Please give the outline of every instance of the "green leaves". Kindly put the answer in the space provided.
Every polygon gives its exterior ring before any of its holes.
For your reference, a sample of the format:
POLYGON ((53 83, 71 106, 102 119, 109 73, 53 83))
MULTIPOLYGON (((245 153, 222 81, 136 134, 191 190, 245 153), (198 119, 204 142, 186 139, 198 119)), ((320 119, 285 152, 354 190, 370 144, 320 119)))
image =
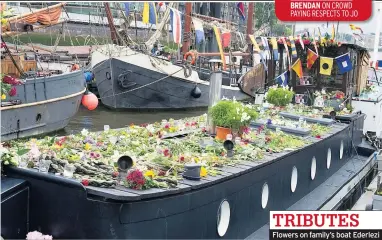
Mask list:
POLYGON ((21 156, 29 152, 31 150, 29 149, 18 149, 18 151, 16 152, 18 156, 21 156))
POLYGON ((294 92, 286 88, 280 88, 282 87, 278 88, 270 88, 267 94, 267 96, 266 98, 268 102, 276 106, 285 106, 293 101, 292 100, 292 99, 294 95, 294 92))

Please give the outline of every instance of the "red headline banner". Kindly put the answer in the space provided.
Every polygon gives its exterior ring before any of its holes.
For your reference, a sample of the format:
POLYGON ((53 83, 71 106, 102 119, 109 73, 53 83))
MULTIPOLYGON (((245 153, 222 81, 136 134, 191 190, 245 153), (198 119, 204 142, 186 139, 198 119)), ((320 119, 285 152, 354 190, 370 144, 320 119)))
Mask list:
POLYGON ((348 22, 361 21, 366 21, 371 17, 372 11, 372 0, 275 0, 275 10, 277 18, 282 21, 313 21, 318 22, 322 21, 326 22, 329 21, 344 21, 348 22))

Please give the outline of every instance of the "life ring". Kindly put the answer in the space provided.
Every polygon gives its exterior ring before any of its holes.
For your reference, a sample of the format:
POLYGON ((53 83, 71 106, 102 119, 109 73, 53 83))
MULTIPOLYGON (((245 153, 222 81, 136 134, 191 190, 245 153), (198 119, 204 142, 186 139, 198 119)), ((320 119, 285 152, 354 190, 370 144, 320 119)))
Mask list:
POLYGON ((191 65, 194 65, 196 61, 196 57, 194 52, 188 51, 190 52, 187 52, 184 56, 184 61, 188 61, 188 57, 191 56, 191 65))

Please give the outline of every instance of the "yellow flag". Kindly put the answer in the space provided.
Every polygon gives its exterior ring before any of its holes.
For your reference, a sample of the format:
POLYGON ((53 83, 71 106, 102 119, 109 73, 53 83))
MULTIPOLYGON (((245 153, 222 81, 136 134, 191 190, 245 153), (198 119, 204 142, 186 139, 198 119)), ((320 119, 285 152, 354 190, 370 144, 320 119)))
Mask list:
POLYGON ((149 11, 150 9, 149 4, 148 2, 144 2, 142 17, 142 22, 146 24, 150 23, 149 22, 149 11))
POLYGON ((320 57, 320 74, 325 75, 331 75, 333 64, 333 58, 324 57, 320 57))
POLYGON ((296 73, 299 78, 301 78, 303 76, 303 72, 302 65, 300 58, 292 65, 291 69, 293 69, 296 73))
POLYGON ((255 39, 254 35, 249 35, 251 41, 253 45, 255 51, 259 53, 260 51, 261 53, 261 51, 258 44, 257 43, 256 39, 255 39))
POLYGON ((221 38, 220 31, 217 27, 218 26, 213 26, 214 31, 218 46, 221 57, 222 62, 223 66, 223 70, 226 70, 226 63, 224 54, 222 44, 221 38))

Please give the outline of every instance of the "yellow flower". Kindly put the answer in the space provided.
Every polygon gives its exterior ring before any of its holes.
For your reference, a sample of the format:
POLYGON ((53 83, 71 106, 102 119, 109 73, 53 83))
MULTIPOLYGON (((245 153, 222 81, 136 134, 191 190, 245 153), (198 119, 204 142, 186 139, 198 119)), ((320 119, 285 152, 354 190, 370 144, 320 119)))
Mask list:
POLYGON ((86 143, 84 147, 85 150, 90 150, 91 149, 91 145, 88 143, 86 143))
POLYGON ((147 170, 144 174, 144 176, 148 177, 153 178, 155 174, 154 173, 152 170, 147 170))
POLYGON ((5 100, 6 99, 6 95, 4 94, 2 94, 1 97, 2 100, 5 100))
POLYGON ((61 149, 64 147, 57 144, 54 144, 53 148, 56 149, 61 149))
POLYGON ((199 158, 195 157, 194 159, 195 163, 198 163, 199 162, 199 158))
POLYGON ((6 19, 1 19, 1 24, 4 25, 8 22, 7 21, 6 19))
POLYGON ((206 168, 202 166, 200 172, 200 176, 202 177, 206 177, 207 176, 207 172, 206 168))

